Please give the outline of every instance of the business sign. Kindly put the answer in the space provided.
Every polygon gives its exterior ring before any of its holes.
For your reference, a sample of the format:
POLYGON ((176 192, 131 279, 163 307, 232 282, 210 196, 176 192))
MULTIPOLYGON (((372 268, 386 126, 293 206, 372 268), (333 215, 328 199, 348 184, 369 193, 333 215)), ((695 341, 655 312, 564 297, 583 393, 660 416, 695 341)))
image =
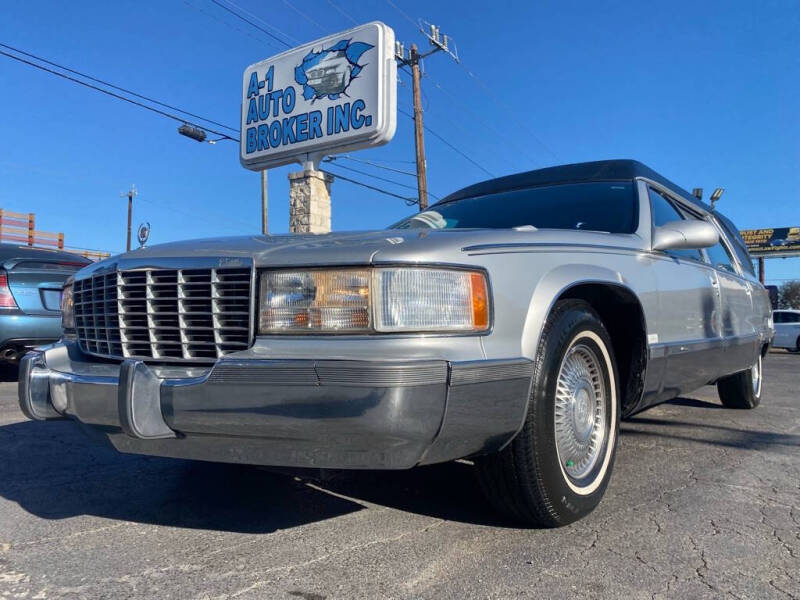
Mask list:
POLYGON ((240 160, 247 169, 260 170, 294 162, 319 160, 323 155, 385 144, 393 137, 396 127, 396 85, 397 69, 394 56, 394 31, 381 22, 372 22, 339 34, 333 35, 285 52, 250 66, 244 71, 242 94, 240 160))
POLYGON ((756 256, 778 256, 788 254, 796 255, 800 253, 800 227, 790 227, 786 228, 780 228, 745 230, 740 231, 743 238, 751 255, 756 256))

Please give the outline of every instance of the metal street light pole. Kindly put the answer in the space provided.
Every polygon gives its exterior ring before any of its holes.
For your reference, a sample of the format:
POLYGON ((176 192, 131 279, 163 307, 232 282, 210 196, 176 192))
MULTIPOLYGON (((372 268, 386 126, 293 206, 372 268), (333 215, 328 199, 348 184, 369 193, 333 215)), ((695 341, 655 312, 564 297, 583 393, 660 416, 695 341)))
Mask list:
POLYGON ((263 170, 260 172, 261 182, 261 208, 262 226, 261 228, 263 236, 268 234, 268 203, 267 170, 263 170))

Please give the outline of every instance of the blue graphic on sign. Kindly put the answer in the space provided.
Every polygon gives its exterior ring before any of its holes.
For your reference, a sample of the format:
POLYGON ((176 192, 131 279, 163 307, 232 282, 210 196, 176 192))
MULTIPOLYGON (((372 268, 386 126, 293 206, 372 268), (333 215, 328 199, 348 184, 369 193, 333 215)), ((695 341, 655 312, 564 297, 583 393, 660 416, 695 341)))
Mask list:
POLYGON ((347 39, 338 42, 329 48, 316 52, 312 50, 304 57, 302 63, 295 68, 295 80, 298 84, 303 86, 303 98, 312 101, 326 97, 332 100, 338 99, 340 95, 347 95, 346 90, 352 82, 366 66, 358 63, 362 55, 375 46, 364 42, 353 42, 347 39))

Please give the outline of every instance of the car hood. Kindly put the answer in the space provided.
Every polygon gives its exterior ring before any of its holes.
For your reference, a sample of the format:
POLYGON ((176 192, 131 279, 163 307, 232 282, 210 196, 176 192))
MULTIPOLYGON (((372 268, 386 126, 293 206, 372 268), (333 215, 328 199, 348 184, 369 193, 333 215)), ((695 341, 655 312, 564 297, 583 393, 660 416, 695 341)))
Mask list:
POLYGON ((320 234, 260 235, 201 239, 167 243, 139 249, 104 260, 81 272, 85 273, 117 262, 156 263, 159 259, 194 258, 210 258, 253 260, 257 267, 376 264, 399 262, 441 262, 457 260, 462 256, 485 250, 523 248, 530 245, 579 244, 636 247, 642 242, 636 235, 612 235, 594 232, 555 230, 469 230, 395 229, 387 230, 320 234))

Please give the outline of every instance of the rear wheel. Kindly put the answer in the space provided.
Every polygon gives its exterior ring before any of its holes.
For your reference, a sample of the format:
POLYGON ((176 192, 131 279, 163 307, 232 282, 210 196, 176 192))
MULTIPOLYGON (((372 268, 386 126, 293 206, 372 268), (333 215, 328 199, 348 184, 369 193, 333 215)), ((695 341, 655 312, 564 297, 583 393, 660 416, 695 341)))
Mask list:
POLYGON ((751 368, 720 379, 717 383, 718 394, 723 405, 728 408, 747 409, 755 408, 760 404, 763 374, 761 353, 756 362, 751 368))
POLYGON ((556 304, 545 326, 535 362, 533 386, 525 422, 517 437, 503 451, 476 459, 477 472, 482 489, 495 507, 516 520, 537 526, 554 527, 574 522, 591 512, 601 500, 609 481, 613 465, 619 425, 618 380, 610 338, 602 322, 588 303, 580 300, 564 300, 556 304))

